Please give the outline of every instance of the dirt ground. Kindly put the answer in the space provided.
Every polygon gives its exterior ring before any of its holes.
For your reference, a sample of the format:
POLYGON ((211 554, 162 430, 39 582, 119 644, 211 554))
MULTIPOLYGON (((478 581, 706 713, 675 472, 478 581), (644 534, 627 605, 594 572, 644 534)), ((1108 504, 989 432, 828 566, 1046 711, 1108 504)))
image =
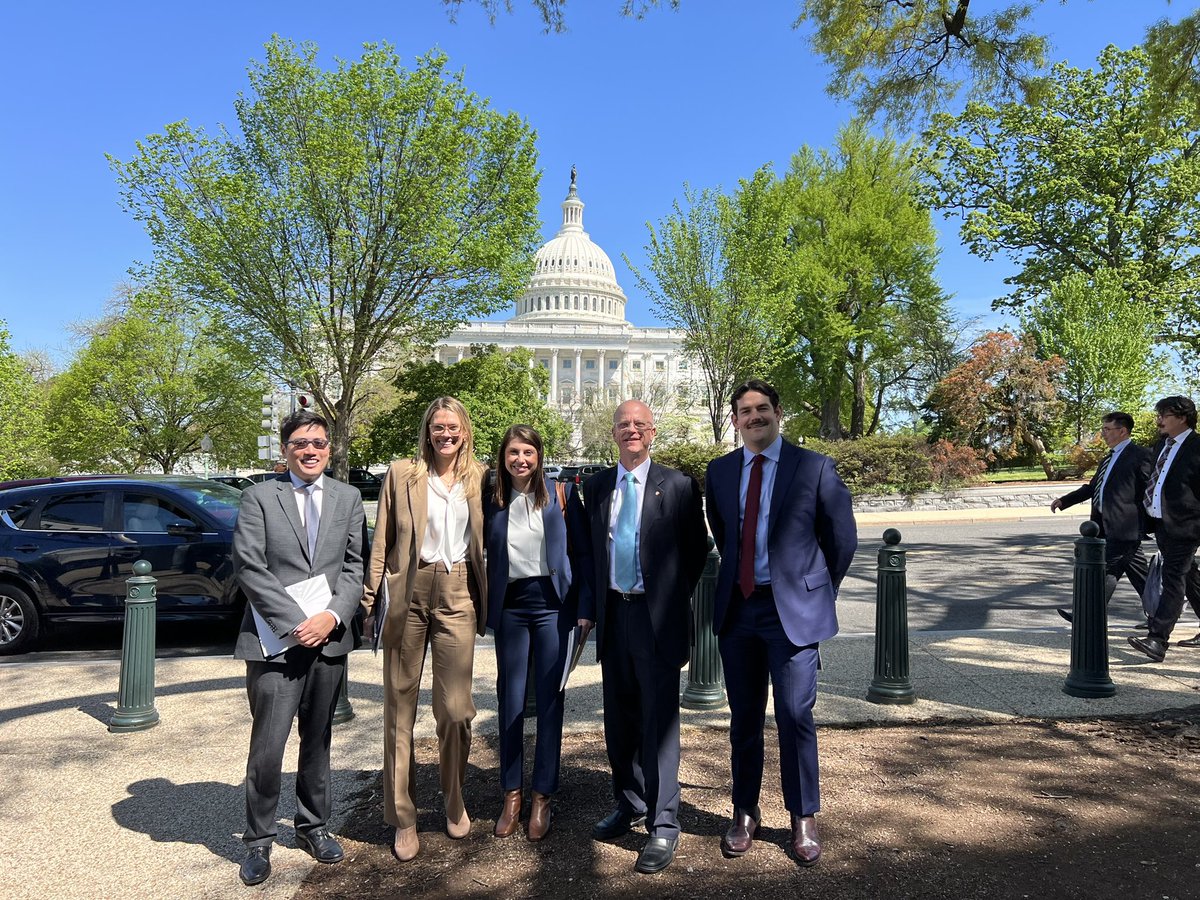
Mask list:
POLYGON ((802 870, 785 854, 790 822, 779 798, 776 745, 770 742, 762 802, 763 828, 750 853, 738 860, 723 859, 718 845, 729 819, 727 736, 721 729, 685 729, 683 736, 681 843, 673 866, 656 876, 638 875, 632 867, 645 835, 634 833, 607 844, 590 839, 590 825, 609 810, 612 802, 601 734, 570 735, 564 740, 563 769, 552 831, 542 844, 527 843, 522 831, 503 841, 490 835, 500 805, 495 748, 477 737, 467 782, 467 804, 475 819, 470 837, 454 842, 444 834, 432 742, 418 744, 421 855, 402 865, 390 853, 391 831, 382 821, 380 776, 367 772, 342 836, 348 858, 340 865, 315 867, 297 898, 471 897, 548 898, 820 896, 824 900, 851 898, 1200 898, 1200 706, 1137 719, 1062 722, 1031 720, 999 725, 938 723, 917 726, 820 729, 823 811, 819 819, 825 852, 817 867, 802 870))

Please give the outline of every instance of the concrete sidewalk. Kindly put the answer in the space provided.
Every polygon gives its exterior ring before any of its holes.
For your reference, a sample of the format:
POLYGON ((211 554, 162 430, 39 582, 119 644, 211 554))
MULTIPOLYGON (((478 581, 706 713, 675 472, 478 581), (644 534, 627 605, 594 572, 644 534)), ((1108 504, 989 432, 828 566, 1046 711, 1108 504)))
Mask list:
MULTIPOLYGON (((244 814, 242 781, 249 730, 243 664, 228 657, 159 660, 157 667, 157 704, 162 723, 145 733, 111 735, 105 728, 116 702, 119 668, 116 662, 0 664, 5 689, 0 700, 0 747, 6 776, 0 811, 6 826, 0 854, 0 880, 7 896, 17 898, 290 897, 314 862, 296 848, 290 826, 283 826, 272 856, 274 875, 262 888, 246 889, 237 879, 244 814)), ((820 726, 939 721, 1002 721, 1025 717, 1090 718, 1184 707, 1200 702, 1200 651, 1172 648, 1164 664, 1152 665, 1129 648, 1116 628, 1110 634, 1111 675, 1118 689, 1113 698, 1085 700, 1066 696, 1061 689, 1069 667, 1070 632, 1063 629, 912 633, 909 665, 918 700, 909 706, 879 706, 863 699, 873 674, 874 640, 872 635, 842 635, 824 644, 817 715, 820 726)), ((382 695, 380 659, 360 650, 350 659, 350 695, 357 717, 334 730, 334 830, 358 812, 349 798, 376 778, 382 755, 382 695)), ((600 672, 589 650, 567 689, 567 729, 577 732, 601 731, 600 672)), ((478 641, 475 672, 476 734, 495 733, 495 657, 490 638, 478 641)), ((683 728, 726 725, 726 709, 683 712, 683 728)), ((280 818, 291 822, 295 741, 289 746, 280 818)), ((433 737, 427 670, 417 728, 418 737, 433 737)), ((711 751, 725 757, 723 742, 711 751)))

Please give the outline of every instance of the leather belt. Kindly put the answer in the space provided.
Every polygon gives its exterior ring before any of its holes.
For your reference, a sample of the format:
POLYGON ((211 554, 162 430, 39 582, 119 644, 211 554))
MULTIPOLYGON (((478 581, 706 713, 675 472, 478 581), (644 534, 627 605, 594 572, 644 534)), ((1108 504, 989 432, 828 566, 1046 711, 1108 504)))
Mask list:
POLYGON ((607 592, 609 599, 618 599, 627 602, 644 599, 645 593, 643 592, 639 593, 625 592, 609 589, 607 592))

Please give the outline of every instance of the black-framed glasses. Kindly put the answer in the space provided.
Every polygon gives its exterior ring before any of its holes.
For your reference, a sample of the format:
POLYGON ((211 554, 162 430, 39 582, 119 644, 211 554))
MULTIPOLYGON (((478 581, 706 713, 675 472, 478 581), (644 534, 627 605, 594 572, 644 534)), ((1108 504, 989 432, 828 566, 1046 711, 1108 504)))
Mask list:
POLYGON ((310 445, 319 450, 323 450, 329 447, 330 443, 329 439, 293 439, 286 442, 291 447, 298 450, 303 450, 309 447, 310 445))

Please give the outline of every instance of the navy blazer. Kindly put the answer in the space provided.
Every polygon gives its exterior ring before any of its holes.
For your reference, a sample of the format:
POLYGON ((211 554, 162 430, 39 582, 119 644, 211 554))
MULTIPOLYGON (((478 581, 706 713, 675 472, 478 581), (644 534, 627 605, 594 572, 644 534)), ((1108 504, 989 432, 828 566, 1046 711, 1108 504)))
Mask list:
MULTIPOLYGON (((1131 443, 1122 452, 1109 471, 1102 498, 1103 509, 1092 508, 1090 518, 1101 527, 1101 536, 1119 541, 1141 542, 1146 526, 1146 513, 1143 505, 1148 476, 1155 461, 1146 449, 1131 443)), ((1060 498, 1061 508, 1065 509, 1080 502, 1091 501, 1100 484, 1094 474, 1090 481, 1060 498)))
MULTIPOLYGON (((493 495, 489 492, 484 501, 484 543, 486 550, 486 560, 488 595, 493 601, 489 603, 487 626, 494 631, 498 626, 509 579, 508 539, 509 506, 497 506, 493 495)), ((546 483, 549 494, 549 501, 542 511, 551 581, 554 585, 558 607, 574 616, 574 594, 571 590, 572 570, 568 554, 567 532, 562 509, 559 504, 554 482, 548 479, 546 483)), ((574 485, 567 485, 567 498, 574 490, 574 485)))
MULTIPOLYGON (((850 495, 829 457, 783 442, 769 510, 767 546, 772 589, 784 633, 795 646, 807 646, 832 637, 838 630, 835 606, 837 590, 851 563, 857 546, 857 533, 850 495)), ((710 462, 706 474, 707 517, 721 558, 715 601, 714 632, 721 633, 736 585, 740 546, 740 482, 743 463, 742 447, 710 462)))
MULTIPOLYGON (((697 481, 677 470, 651 462, 647 476, 639 533, 639 557, 648 610, 658 655, 668 663, 681 666, 689 660, 692 624, 691 596, 701 576, 709 548, 697 481)), ((575 548, 579 589, 579 617, 596 622, 597 657, 602 659, 606 649, 606 610, 609 581, 610 513, 618 468, 612 467, 590 477, 568 503, 572 540, 575 548)))

